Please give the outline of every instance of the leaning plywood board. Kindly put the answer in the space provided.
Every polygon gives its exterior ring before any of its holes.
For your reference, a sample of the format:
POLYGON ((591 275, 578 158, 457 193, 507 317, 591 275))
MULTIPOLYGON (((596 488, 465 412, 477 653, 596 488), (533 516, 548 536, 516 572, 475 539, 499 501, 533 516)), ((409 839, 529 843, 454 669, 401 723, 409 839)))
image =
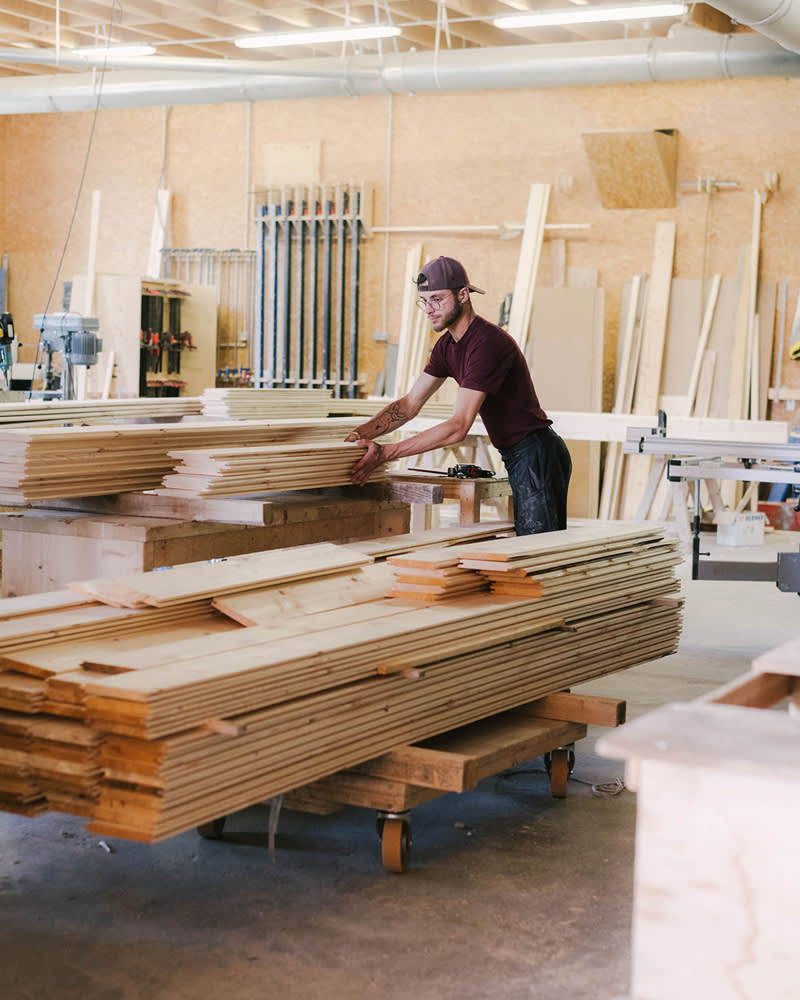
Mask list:
MULTIPOLYGON (((537 288, 526 355, 540 400, 545 410, 601 409, 602 400, 603 330, 604 297, 602 288, 537 288), (570 357, 570 364, 565 367, 564 356, 570 357)), ((569 440, 568 445, 573 461, 573 469, 568 498, 568 515, 572 517, 596 517, 599 498, 600 442, 577 442, 569 440)))
POLYGON ((678 131, 673 128, 661 129, 626 129, 584 132, 582 136, 584 147, 588 156, 603 208, 608 209, 642 209, 671 208, 675 206, 678 131))

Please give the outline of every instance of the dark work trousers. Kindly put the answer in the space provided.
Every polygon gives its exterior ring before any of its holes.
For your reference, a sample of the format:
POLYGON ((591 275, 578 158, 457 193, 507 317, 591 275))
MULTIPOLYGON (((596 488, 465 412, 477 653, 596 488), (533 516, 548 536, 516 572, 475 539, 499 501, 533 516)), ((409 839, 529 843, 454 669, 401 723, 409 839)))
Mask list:
POLYGON ((565 442, 552 428, 548 428, 533 432, 511 447, 499 450, 508 475, 513 497, 516 535, 523 535, 567 529, 567 496, 572 467, 572 460, 565 442))

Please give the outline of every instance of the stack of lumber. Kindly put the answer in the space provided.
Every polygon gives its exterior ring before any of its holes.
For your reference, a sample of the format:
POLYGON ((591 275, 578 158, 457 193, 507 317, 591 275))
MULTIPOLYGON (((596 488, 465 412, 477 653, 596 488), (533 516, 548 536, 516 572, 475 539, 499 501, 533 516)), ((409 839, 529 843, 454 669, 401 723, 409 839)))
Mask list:
POLYGON ((459 595, 489 590, 489 583, 478 574, 459 565, 459 556, 451 550, 434 548, 429 551, 415 552, 404 555, 390 556, 387 561, 395 568, 395 580, 389 596, 421 601, 436 601, 459 595))
POLYGON ((213 420, 226 419, 245 420, 323 418, 329 414, 332 391, 323 389, 277 388, 206 388, 201 397, 203 415, 213 420))
MULTIPOLYGON (((164 476, 161 492, 182 497, 219 497, 348 485, 351 481, 353 469, 366 453, 366 447, 355 443, 321 443, 199 450, 173 451, 168 454, 175 462, 174 473, 164 476)), ((368 480, 375 481, 386 479, 386 465, 380 465, 373 470, 368 480)))
POLYGON ((187 416, 199 415, 202 411, 201 400, 197 398, 138 398, 94 400, 52 400, 30 399, 19 402, 0 402, 0 425, 59 425, 69 423, 90 421, 100 423, 141 419, 177 419, 187 416))
POLYGON ((4 433, 4 445, 0 460, 0 503, 15 503, 156 489, 175 464, 168 452, 175 450, 268 445, 314 441, 343 441, 354 425, 349 418, 302 420, 168 424, 12 429, 4 433))
MULTIPOLYGON (((562 560, 581 581, 581 601, 569 587, 562 596, 555 579, 548 595, 468 594, 429 604, 379 596, 398 566, 369 564, 359 551, 330 545, 292 549, 289 570, 285 551, 264 552, 256 574, 254 557, 246 557, 77 586, 95 597, 134 605, 128 612, 147 616, 194 606, 201 598, 222 612, 243 597, 259 594, 259 624, 173 641, 160 625, 149 645, 132 648, 73 645, 82 668, 47 678, 48 696, 84 708, 83 727, 103 738, 98 750, 103 774, 87 812, 94 833, 152 842, 366 761, 397 746, 422 740, 588 680, 675 651, 681 629, 681 609, 674 575, 653 584, 627 582, 631 549, 665 544, 657 529, 641 532, 627 526, 577 527, 553 535, 471 542, 445 550, 462 561, 507 562, 512 541, 515 561, 563 550, 562 560), (592 562, 618 560, 615 589, 593 600, 592 562)), ((36 786, 28 759, 35 737, 29 723, 49 717, 39 712, 5 712, 0 721, 0 774, 17 780, 16 800, 2 792, 4 807, 21 811, 53 807, 49 789, 32 798, 36 786)), ((1 668, 34 676, 40 652, 32 647, 0 662, 1 668)), ((80 779, 90 788, 88 767, 80 779)), ((72 757, 79 737, 72 733, 72 757)), ((468 570, 478 580, 483 571, 468 570)))
POLYGON ((563 613, 590 607, 597 610, 616 605, 623 592, 642 598, 658 596, 677 586, 673 570, 682 560, 676 539, 666 539, 659 530, 634 527, 618 531, 610 537, 602 538, 603 526, 586 524, 570 531, 571 538, 561 543, 556 532, 537 536, 535 546, 517 537, 498 540, 488 552, 484 546, 460 552, 460 567, 477 571, 490 585, 491 593, 519 597, 541 597, 543 606, 554 602, 563 613))

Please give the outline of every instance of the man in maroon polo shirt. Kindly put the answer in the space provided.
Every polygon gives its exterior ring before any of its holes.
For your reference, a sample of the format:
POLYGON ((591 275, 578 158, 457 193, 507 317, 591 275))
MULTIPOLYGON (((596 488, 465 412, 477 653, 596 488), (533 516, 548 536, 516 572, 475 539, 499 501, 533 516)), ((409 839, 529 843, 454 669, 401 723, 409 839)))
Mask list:
POLYGON ((427 365, 408 393, 352 432, 346 439, 367 445, 367 452, 353 471, 352 483, 362 485, 377 465, 462 442, 479 413, 491 441, 501 454, 512 491, 517 535, 565 529, 567 525, 567 493, 572 465, 568 449, 539 403, 527 363, 517 343, 507 332, 474 313, 470 294, 484 292, 470 283, 462 263, 448 257, 439 257, 425 264, 415 281, 419 291, 419 306, 424 309, 435 332, 440 333, 427 365), (373 440, 400 427, 412 419, 448 376, 460 385, 451 417, 398 443, 381 445, 373 440))

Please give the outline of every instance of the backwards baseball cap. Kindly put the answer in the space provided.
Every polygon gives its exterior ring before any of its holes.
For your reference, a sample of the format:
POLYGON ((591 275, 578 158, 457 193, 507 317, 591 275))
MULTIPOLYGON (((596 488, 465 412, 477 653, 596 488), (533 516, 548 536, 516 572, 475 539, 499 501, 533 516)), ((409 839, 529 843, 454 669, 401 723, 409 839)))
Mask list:
POLYGON ((420 291, 431 291, 456 290, 466 286, 470 291, 485 294, 484 290, 474 286, 470 283, 463 265, 458 261, 450 257, 440 256, 426 263, 414 281, 420 291))

